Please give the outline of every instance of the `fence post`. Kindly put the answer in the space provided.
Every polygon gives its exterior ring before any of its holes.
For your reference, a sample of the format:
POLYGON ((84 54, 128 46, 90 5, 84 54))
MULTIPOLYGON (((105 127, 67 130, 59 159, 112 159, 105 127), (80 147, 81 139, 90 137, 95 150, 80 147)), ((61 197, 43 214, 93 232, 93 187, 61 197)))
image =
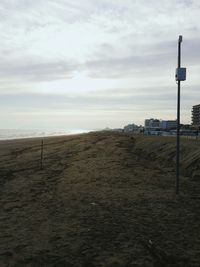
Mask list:
POLYGON ((41 147, 41 155, 40 168, 42 171, 43 167, 43 154, 44 146, 44 142, 42 138, 41 147))

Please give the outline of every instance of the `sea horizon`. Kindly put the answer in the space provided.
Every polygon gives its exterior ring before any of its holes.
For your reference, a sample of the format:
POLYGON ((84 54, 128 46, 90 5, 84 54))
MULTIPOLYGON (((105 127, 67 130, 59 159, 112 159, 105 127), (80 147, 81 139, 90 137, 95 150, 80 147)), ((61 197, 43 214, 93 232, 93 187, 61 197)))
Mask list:
POLYGON ((89 129, 65 129, 67 130, 59 129, 58 130, 52 129, 53 130, 45 129, 47 130, 43 129, 0 129, 0 139, 1 141, 6 140, 11 140, 28 138, 41 137, 55 136, 70 135, 83 133, 87 133, 95 130, 89 129))

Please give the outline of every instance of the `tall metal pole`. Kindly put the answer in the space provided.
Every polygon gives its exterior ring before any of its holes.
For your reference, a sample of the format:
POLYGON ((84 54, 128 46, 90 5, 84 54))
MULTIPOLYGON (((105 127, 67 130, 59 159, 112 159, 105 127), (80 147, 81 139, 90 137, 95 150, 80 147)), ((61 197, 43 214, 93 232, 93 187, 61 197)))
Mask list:
MULTIPOLYGON (((177 83, 178 84, 177 101, 177 131, 176 154, 176 186, 175 184, 176 190, 176 194, 180 193, 179 192, 179 177, 180 159, 180 83, 181 83, 179 79, 177 83)), ((181 48, 182 36, 179 36, 178 43, 178 70, 181 66, 181 48)))

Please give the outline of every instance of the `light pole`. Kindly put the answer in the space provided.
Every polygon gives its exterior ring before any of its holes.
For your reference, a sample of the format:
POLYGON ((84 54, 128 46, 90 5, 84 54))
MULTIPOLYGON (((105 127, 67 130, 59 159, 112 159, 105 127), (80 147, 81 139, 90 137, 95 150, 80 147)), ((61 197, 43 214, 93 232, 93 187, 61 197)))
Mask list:
POLYGON ((176 79, 178 87, 177 98, 177 132, 176 151, 176 178, 175 189, 177 195, 179 192, 179 177, 180 159, 180 89, 181 81, 187 80, 186 79, 186 68, 181 68, 181 49, 182 37, 180 34, 178 41, 178 65, 176 71, 176 79))

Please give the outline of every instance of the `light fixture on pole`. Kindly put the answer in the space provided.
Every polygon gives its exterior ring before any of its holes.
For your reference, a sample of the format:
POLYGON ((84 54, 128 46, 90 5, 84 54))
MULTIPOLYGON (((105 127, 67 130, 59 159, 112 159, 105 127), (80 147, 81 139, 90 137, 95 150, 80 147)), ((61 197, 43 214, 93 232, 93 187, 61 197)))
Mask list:
POLYGON ((178 41, 178 65, 176 69, 176 73, 175 77, 177 82, 178 87, 177 98, 177 133, 176 152, 176 184, 175 182, 176 194, 180 193, 179 192, 179 177, 180 159, 180 89, 181 81, 187 80, 186 79, 186 68, 182 68, 181 65, 181 44, 183 39, 181 35, 180 34, 178 41))

